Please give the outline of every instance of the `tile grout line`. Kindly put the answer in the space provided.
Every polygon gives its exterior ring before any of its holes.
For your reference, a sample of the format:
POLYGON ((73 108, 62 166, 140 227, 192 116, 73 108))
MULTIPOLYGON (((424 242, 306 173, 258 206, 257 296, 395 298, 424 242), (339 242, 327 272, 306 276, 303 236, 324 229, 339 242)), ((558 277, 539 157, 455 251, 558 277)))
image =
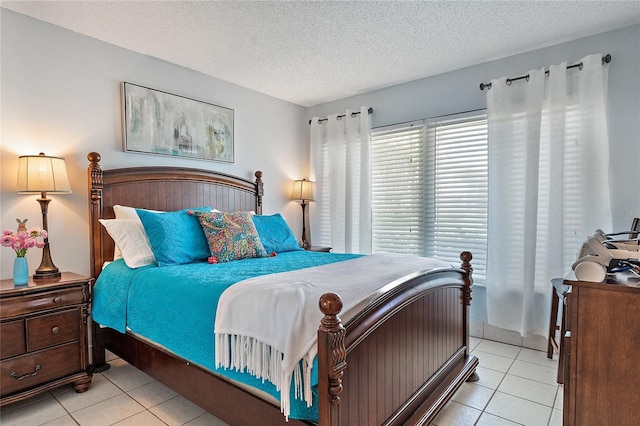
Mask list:
MULTIPOLYGON (((548 385, 548 383, 542 382, 526 377, 519 376, 509 372, 516 360, 535 366, 542 367, 547 367, 547 366, 523 360, 518 358, 524 348, 522 346, 513 358, 505 355, 482 351, 482 348, 479 348, 481 342, 474 347, 473 351, 479 350, 477 351, 493 355, 513 359, 506 372, 492 369, 488 367, 482 367, 501 374, 503 375, 495 389, 492 389, 479 384, 474 384, 477 386, 481 386, 487 389, 491 389, 492 393, 484 407, 481 411, 480 415, 474 424, 477 424, 485 413, 517 424, 522 424, 514 421, 486 411, 486 409, 493 398, 499 391, 498 389, 508 375, 521 378, 543 384, 548 385)), ((552 405, 550 406, 525 398, 500 391, 500 393, 507 395, 526 401, 541 405, 551 409, 547 421, 546 420, 547 425, 551 425, 551 421, 554 413, 558 393, 562 390, 556 383, 556 388, 552 405)), ((474 408, 473 406, 458 402, 460 404, 470 408, 474 408)))
MULTIPOLYGON (((72 414, 56 396, 53 392, 49 391, 48 391, 52 397, 63 409, 76 425, 80 425, 80 424, 72 414)), ((62 416, 58 418, 59 419, 65 416, 62 416)), ((53 419, 56 420, 58 420, 57 419, 53 419)))
MULTIPOLYGON (((161 419, 154 413, 149 409, 156 407, 161 404, 165 402, 169 401, 179 396, 179 395, 174 396, 162 402, 149 407, 147 407, 144 405, 128 392, 139 389, 153 382, 146 383, 131 389, 128 391, 121 387, 107 376, 103 375, 104 379, 108 380, 110 382, 135 402, 141 406, 144 410, 140 412, 131 415, 131 416, 121 419, 114 423, 112 425, 120 422, 140 414, 146 411, 160 421, 163 425, 169 425, 161 419)), ((121 372, 113 375, 114 378, 122 374, 125 374, 125 372, 121 372)), ((155 383, 158 381, 154 379, 155 383)))
MULTIPOLYGON (((496 388, 497 389, 492 389, 494 391, 489 401, 490 401, 498 390, 505 378, 509 375, 549 386, 555 386, 548 383, 542 382, 529 378, 506 372, 505 373, 486 367, 482 367, 489 370, 494 371, 498 373, 503 374, 503 378, 500 381, 496 388)), ((500 392, 504 394, 519 398, 520 399, 555 409, 555 404, 560 387, 557 383, 556 386, 556 391, 552 405, 545 404, 525 398, 524 397, 501 391, 500 392)), ((487 389, 491 389, 489 387, 479 384, 477 384, 471 383, 476 386, 480 386, 487 389)), ((557 409, 561 411, 561 409, 557 409)))

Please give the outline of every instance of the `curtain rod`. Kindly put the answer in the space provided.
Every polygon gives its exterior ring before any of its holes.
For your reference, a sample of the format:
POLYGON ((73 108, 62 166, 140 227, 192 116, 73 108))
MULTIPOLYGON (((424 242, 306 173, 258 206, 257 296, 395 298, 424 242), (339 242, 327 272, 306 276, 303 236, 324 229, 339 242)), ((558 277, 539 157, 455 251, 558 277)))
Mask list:
POLYGON ((412 120, 401 122, 392 123, 375 127, 375 129, 385 128, 387 127, 398 126, 411 123, 418 122, 423 122, 429 120, 433 120, 453 116, 472 113, 483 111, 486 111, 486 108, 480 108, 476 109, 458 112, 445 114, 412 120))
MULTIPOLYGON (((506 84, 509 85, 514 81, 525 79, 529 80, 529 74, 514 78, 509 78, 506 80, 506 84)), ((491 82, 489 83, 480 83, 479 87, 481 91, 486 88, 491 90, 492 84, 491 82)), ((610 63, 612 58, 610 54, 606 54, 606 55, 602 57, 602 64, 610 63)), ((583 67, 582 61, 580 63, 569 66, 567 66, 567 69, 575 68, 578 67, 581 71, 583 67)), ((545 74, 549 74, 549 70, 545 70, 545 74)))
MULTIPOLYGON (((324 118, 318 119, 318 123, 320 124, 321 122, 326 121, 328 120, 328 116, 324 118)), ((353 117, 361 113, 360 111, 356 112, 352 112, 351 115, 353 117)), ((373 113, 373 109, 374 108, 370 107, 368 109, 368 114, 372 114, 373 113)), ((338 115, 337 118, 339 120, 347 115, 344 114, 342 115, 338 115)), ((313 120, 311 118, 309 121, 309 125, 311 125, 313 120)))

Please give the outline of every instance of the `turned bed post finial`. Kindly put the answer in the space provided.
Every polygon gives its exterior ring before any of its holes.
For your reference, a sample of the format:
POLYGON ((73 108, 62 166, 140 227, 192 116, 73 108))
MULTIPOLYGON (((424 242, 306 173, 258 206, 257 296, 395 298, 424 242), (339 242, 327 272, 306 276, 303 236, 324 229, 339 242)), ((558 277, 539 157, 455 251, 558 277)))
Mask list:
POLYGON ((258 214, 262 214, 262 200, 264 192, 262 178, 263 172, 258 170, 255 173, 256 180, 255 181, 257 193, 257 209, 256 213, 258 214))
POLYGON ((472 299, 471 294, 472 290, 473 280, 472 276, 473 270, 471 263, 470 263, 473 257, 471 253, 467 251, 463 251, 460 255, 460 259, 462 260, 461 268, 466 272, 464 276, 465 288, 465 305, 469 306, 472 299))
POLYGON ((328 373, 326 377, 319 377, 318 389, 319 395, 319 410, 320 426, 331 425, 339 425, 339 414, 340 394, 343 388, 342 379, 346 365, 346 354, 345 339, 346 331, 338 315, 344 306, 340 297, 334 293, 326 293, 320 298, 319 303, 320 310, 324 314, 318 332, 318 355, 319 371, 328 373))
POLYGON ((88 169, 89 173, 89 186, 91 190, 91 198, 90 202, 95 204, 101 196, 101 190, 103 186, 103 175, 102 170, 99 164, 101 157, 99 153, 95 152, 90 152, 87 156, 89 163, 88 169))

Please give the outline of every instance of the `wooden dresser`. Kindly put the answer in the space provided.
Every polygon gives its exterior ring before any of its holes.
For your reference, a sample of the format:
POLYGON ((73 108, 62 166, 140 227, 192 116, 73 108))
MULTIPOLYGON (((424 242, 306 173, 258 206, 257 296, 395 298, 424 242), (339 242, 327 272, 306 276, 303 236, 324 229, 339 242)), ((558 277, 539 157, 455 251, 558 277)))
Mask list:
POLYGON ((16 287, 11 279, 0 281, 0 406, 23 399, 58 386, 71 383, 77 392, 83 392, 88 389, 92 378, 92 369, 89 364, 88 351, 87 322, 89 307, 91 278, 72 273, 64 272, 59 280, 51 281, 30 279, 28 285, 16 287))
POLYGON ((604 283, 586 282, 566 279, 565 284, 572 286, 567 299, 568 318, 564 344, 564 391, 563 424, 584 426, 595 425, 637 425, 640 419, 640 288, 628 285, 638 281, 632 276, 623 275, 604 283))

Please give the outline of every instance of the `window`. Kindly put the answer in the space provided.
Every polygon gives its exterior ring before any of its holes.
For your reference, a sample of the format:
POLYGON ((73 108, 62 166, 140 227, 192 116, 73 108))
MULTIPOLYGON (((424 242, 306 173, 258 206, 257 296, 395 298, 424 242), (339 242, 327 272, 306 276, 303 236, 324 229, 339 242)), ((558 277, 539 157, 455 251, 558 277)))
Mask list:
POLYGON ((436 257, 455 264, 460 264, 459 253, 467 249, 473 253, 474 279, 476 284, 484 285, 486 280, 487 222, 487 185, 488 175, 487 120, 485 112, 474 112, 373 129, 372 134, 372 184, 373 252, 392 252, 436 257))

